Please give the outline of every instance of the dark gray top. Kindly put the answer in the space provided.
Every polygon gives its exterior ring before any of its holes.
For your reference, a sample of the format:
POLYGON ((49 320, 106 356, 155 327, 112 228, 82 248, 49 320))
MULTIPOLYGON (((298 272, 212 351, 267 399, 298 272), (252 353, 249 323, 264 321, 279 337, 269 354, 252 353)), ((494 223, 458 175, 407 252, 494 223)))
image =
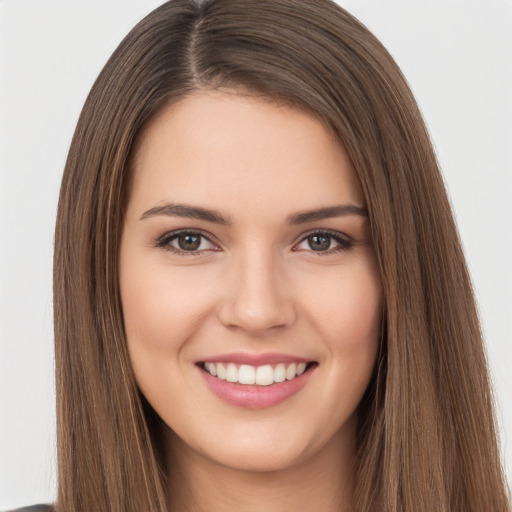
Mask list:
POLYGON ((39 504, 41 505, 35 505, 16 509, 8 512, 51 512, 52 508, 50 505, 45 505, 39 504))

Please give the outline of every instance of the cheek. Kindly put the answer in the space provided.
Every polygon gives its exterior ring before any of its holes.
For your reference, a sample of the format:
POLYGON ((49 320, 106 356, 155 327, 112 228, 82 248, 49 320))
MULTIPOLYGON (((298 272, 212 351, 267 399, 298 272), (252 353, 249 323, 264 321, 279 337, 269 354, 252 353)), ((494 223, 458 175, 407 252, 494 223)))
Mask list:
POLYGON ((372 260, 365 260, 359 265, 354 265, 346 270, 335 273, 321 285, 307 287, 310 291, 310 302, 317 327, 329 341, 329 345, 333 351, 343 348, 350 350, 361 350, 366 346, 375 344, 380 332, 382 313, 382 290, 379 275, 372 260))
POLYGON ((120 276, 122 302, 128 348, 130 358, 136 381, 141 391, 161 417, 166 417, 167 404, 180 404, 183 396, 187 396, 187 373, 182 371, 191 364, 187 351, 188 342, 204 323, 213 302, 211 294, 205 286, 200 287, 186 270, 169 269, 167 265, 143 265, 132 259, 127 266, 123 267, 120 276))
POLYGON ((135 369, 137 369, 137 355, 145 354, 162 355, 171 353, 175 355, 200 326, 212 305, 212 295, 204 285, 199 286, 199 280, 191 279, 190 272, 171 270, 164 265, 150 265, 145 269, 138 268, 137 263, 123 268, 120 276, 122 304, 129 350, 132 356, 135 369))
POLYGON ((332 332, 336 334, 337 338, 343 340, 347 348, 356 350, 375 343, 379 335, 382 315, 382 295, 380 283, 377 279, 351 279, 347 280, 345 291, 340 296, 338 300, 338 311, 342 312, 338 316, 332 315, 332 332))
POLYGON ((353 265, 348 272, 341 272, 330 280, 325 282, 322 293, 317 292, 312 295, 311 308, 313 321, 327 349, 328 357, 332 364, 330 368, 330 382, 334 389, 344 389, 347 397, 352 395, 353 399, 352 407, 356 405, 367 387, 376 361, 382 324, 382 310, 383 304, 381 283, 378 273, 372 260, 367 260, 366 264, 359 266, 353 265))

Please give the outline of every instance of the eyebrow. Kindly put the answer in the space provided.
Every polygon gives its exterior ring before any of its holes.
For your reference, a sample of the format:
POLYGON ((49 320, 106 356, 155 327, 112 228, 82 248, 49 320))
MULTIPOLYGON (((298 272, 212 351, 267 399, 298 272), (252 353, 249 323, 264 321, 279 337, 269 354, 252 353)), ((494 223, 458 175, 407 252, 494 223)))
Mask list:
MULTIPOLYGON (((223 225, 232 225, 231 219, 224 217, 219 211, 190 205, 169 203, 160 206, 156 206, 144 212, 140 218, 140 220, 160 215, 197 219, 223 225)), ((350 215, 355 215, 363 217, 368 217, 367 209, 351 204, 338 205, 300 212, 292 215, 288 217, 286 222, 291 225, 296 225, 319 220, 350 215)))
POLYGON ((151 208, 142 214, 140 220, 159 215, 174 216, 202 220, 218 224, 228 225, 232 222, 217 211, 200 207, 182 204, 172 204, 172 203, 151 208))
POLYGON ((291 215, 287 220, 288 224, 295 225, 320 220, 350 215, 355 215, 363 217, 368 217, 368 213, 366 209, 352 204, 341 204, 343 205, 338 205, 311 210, 291 215))

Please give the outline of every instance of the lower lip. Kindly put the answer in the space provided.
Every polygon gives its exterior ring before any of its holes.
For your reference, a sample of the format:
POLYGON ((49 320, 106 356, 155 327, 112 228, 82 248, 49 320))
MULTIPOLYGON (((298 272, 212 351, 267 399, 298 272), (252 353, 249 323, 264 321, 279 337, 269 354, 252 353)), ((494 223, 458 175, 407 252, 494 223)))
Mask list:
POLYGON ((273 384, 268 386, 246 385, 226 381, 213 376, 199 366, 199 370, 206 383, 212 392, 224 401, 232 405, 245 408, 256 409, 268 408, 279 404, 285 401, 300 391, 305 385, 309 379, 315 367, 310 368, 301 375, 291 380, 273 384))

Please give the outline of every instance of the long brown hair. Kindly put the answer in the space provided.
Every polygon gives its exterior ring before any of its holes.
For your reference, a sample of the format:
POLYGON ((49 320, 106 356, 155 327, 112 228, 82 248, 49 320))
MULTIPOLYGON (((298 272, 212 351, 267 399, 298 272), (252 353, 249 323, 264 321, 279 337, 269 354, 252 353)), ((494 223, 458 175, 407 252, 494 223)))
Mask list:
POLYGON ((385 296, 385 310, 381 349, 372 380, 361 405, 358 437, 357 510, 390 512, 509 511, 499 455, 488 374, 470 280, 435 155, 417 105, 397 65, 379 42, 362 24, 330 0, 175 0, 162 5, 139 23, 120 44, 96 81, 83 108, 70 149, 62 183, 55 239, 54 283, 58 429, 58 511, 167 511, 164 490, 170 477, 162 462, 155 415, 137 389, 127 353, 118 283, 118 252, 130 173, 130 156, 141 131, 161 107, 198 89, 227 88, 247 91, 301 108, 322 120, 345 146, 358 173, 365 194, 385 296))

